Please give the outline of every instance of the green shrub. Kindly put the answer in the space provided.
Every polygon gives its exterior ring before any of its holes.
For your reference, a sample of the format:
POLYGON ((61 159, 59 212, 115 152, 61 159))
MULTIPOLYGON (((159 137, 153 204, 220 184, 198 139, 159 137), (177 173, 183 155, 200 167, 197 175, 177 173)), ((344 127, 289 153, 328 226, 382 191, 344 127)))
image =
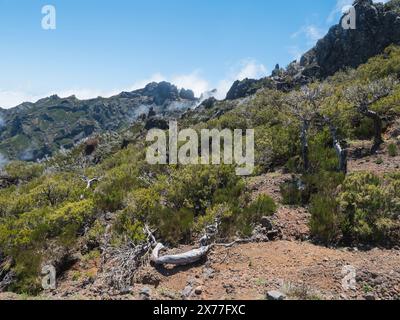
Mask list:
POLYGON ((261 218, 265 216, 269 216, 273 215, 276 211, 277 207, 273 199, 266 195, 260 195, 257 199, 248 205, 238 217, 236 224, 238 226, 238 230, 244 235, 248 236, 252 233, 254 225, 260 222, 261 218))
POLYGON ((400 178, 396 175, 391 175, 387 176, 383 179, 378 177, 371 173, 356 173, 347 177, 342 186, 342 190, 338 197, 339 203, 343 217, 342 231, 346 240, 368 243, 376 243, 387 244, 396 243, 400 238, 400 223, 398 220, 398 213, 400 209, 400 178))
MULTIPOLYGON (((130 212, 126 210, 119 213, 117 217, 116 221, 113 226, 113 232, 115 238, 122 237, 126 237, 135 243, 139 243, 145 239, 145 235, 143 230, 144 226, 143 223, 138 220, 133 216, 129 213, 130 212)), ((124 240, 126 239, 121 239, 124 240)))
POLYGON ((332 172, 336 171, 339 165, 338 159, 335 151, 332 147, 333 144, 331 135, 328 129, 323 130, 323 131, 316 134, 310 139, 309 146, 309 153, 310 171, 313 173, 317 173, 323 171, 327 172, 331 171, 332 172))
POLYGON ((398 149, 396 144, 394 143, 392 143, 388 145, 388 153, 390 157, 396 157, 398 154, 398 149))
POLYGON ((364 140, 369 140, 373 138, 374 136, 374 125, 372 120, 368 118, 361 118, 353 130, 355 138, 357 139, 364 140))
POLYGON ((251 217, 252 222, 255 222, 259 220, 264 216, 269 216, 273 215, 276 211, 277 207, 273 199, 270 197, 266 195, 260 195, 256 200, 251 203, 250 204, 245 210, 251 217))
POLYGON ((313 237, 327 244, 333 243, 339 240, 341 233, 341 226, 342 218, 336 198, 338 191, 338 187, 344 180, 344 174, 340 173, 326 171, 322 171, 317 174, 308 176, 307 175, 306 180, 309 186, 314 191, 311 196, 309 209, 311 214, 310 225, 310 230, 313 237))
POLYGON ((308 186, 302 179, 294 178, 293 176, 292 180, 283 183, 280 187, 280 191, 282 198, 283 204, 288 205, 294 205, 298 206, 308 204, 309 200, 310 193, 309 192, 308 186))
POLYGON ((128 193, 136 186, 140 186, 140 182, 138 181, 139 169, 135 164, 128 163, 114 168, 108 172, 107 176, 101 181, 97 187, 94 195, 95 205, 100 211, 107 212, 107 211, 114 212, 123 208, 123 202, 128 193))
POLYGON ((13 258, 14 264, 12 270, 16 273, 18 281, 12 288, 20 292, 27 292, 32 293, 37 292, 38 288, 39 267, 42 261, 43 250, 45 249, 48 241, 53 240, 61 246, 70 247, 75 244, 77 237, 82 234, 83 227, 87 224, 90 224, 93 218, 94 210, 92 200, 88 199, 77 202, 68 202, 56 209, 49 207, 38 208, 31 211, 14 216, 9 216, 0 220, 0 251, 13 258))
POLYGON ((153 226, 157 226, 160 237, 165 241, 172 244, 176 245, 183 241, 185 242, 190 241, 190 232, 192 229, 194 222, 194 216, 193 211, 183 208, 177 211, 173 210, 169 208, 163 208, 158 212, 154 212, 150 218, 150 220, 153 226))
POLYGON ((39 177, 43 174, 44 170, 44 166, 40 164, 35 164, 19 161, 13 161, 6 165, 4 169, 10 177, 14 179, 18 179, 26 181, 39 177))
POLYGON ((340 229, 341 225, 341 217, 338 204, 335 198, 329 195, 325 195, 317 194, 312 197, 310 204, 310 210, 311 216, 310 225, 310 229, 312 236, 325 243, 332 243, 338 241, 341 233, 340 229))
POLYGON ((217 218, 220 222, 219 231, 219 237, 226 239, 236 235, 246 236, 250 236, 256 223, 259 223, 262 217, 273 215, 278 208, 272 198, 266 195, 260 195, 257 199, 249 203, 245 208, 233 207, 227 203, 220 203, 208 208, 205 215, 199 217, 194 230, 201 233, 205 227, 214 224, 217 218))

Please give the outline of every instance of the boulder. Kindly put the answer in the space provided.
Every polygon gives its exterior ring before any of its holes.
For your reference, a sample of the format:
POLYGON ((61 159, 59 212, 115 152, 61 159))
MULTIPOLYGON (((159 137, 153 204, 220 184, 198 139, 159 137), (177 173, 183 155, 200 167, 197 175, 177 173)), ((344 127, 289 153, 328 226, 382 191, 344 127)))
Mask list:
POLYGON ((252 79, 247 79, 247 78, 241 81, 238 80, 234 82, 232 86, 228 92, 226 98, 228 100, 233 100, 251 95, 255 93, 256 93, 259 88, 258 84, 258 80, 252 79))
POLYGON ((196 99, 193 91, 191 90, 187 90, 182 88, 179 93, 179 95, 181 99, 190 100, 192 101, 196 99))
POLYGON ((169 129, 169 125, 167 121, 164 119, 156 117, 152 117, 154 118, 151 118, 146 121, 145 128, 147 130, 156 129, 167 130, 169 129))
POLYGON ((150 300, 151 296, 151 290, 147 287, 145 287, 141 289, 139 293, 139 296, 141 300, 150 300))
POLYGON ((201 105, 202 106, 206 109, 210 109, 214 107, 214 106, 217 101, 217 99, 213 97, 211 97, 207 99, 202 102, 201 105))
POLYGON ((156 83, 154 82, 149 84, 143 89, 139 91, 141 91, 140 93, 146 96, 152 97, 156 105, 163 105, 167 100, 174 101, 179 99, 179 93, 177 87, 168 82, 164 82, 156 83))
POLYGON ((267 299, 273 301, 277 301, 286 300, 286 295, 279 291, 271 291, 267 292, 267 299))

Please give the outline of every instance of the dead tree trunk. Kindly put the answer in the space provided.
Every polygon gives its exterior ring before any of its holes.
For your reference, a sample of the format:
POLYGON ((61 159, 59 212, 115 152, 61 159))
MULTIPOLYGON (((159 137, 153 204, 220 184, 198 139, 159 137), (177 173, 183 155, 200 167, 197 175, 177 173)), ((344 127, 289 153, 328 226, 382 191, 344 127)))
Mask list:
POLYGON ((337 129, 329 118, 325 117, 324 119, 327 124, 328 124, 331 134, 333 141, 333 146, 337 154, 339 162, 339 171, 345 173, 343 174, 347 174, 347 170, 348 152, 346 148, 342 145, 338 137, 337 130, 337 129))
POLYGON ((200 240, 200 247, 180 254, 172 255, 168 255, 160 256, 160 252, 164 249, 164 245, 161 243, 157 243, 156 239, 149 228, 145 225, 145 230, 148 234, 148 237, 151 241, 151 243, 156 244, 151 254, 151 261, 156 265, 169 265, 182 266, 189 265, 195 263, 199 261, 208 254, 211 249, 216 246, 222 246, 228 248, 240 243, 248 243, 252 241, 252 239, 240 239, 236 240, 231 243, 227 244, 218 244, 214 243, 210 244, 208 243, 217 235, 220 222, 216 218, 215 224, 207 226, 205 229, 205 234, 200 240))
POLYGON ((152 262, 158 265, 164 265, 168 264, 172 265, 181 266, 192 264, 200 260, 205 256, 206 256, 211 246, 203 246, 198 249, 195 249, 181 254, 173 255, 160 256, 159 253, 165 247, 159 242, 152 252, 151 258, 152 262))
POLYGON ((301 140, 302 149, 303 169, 306 174, 309 170, 309 153, 308 136, 308 132, 310 124, 311 123, 307 120, 303 120, 303 124, 302 126, 300 138, 301 140))
POLYGON ((359 108, 360 113, 361 113, 365 116, 373 120, 374 124, 374 141, 373 145, 371 149, 371 153, 374 154, 377 152, 384 141, 382 136, 382 132, 383 126, 381 117, 379 116, 377 112, 367 109, 369 108, 365 105, 364 105, 359 108))

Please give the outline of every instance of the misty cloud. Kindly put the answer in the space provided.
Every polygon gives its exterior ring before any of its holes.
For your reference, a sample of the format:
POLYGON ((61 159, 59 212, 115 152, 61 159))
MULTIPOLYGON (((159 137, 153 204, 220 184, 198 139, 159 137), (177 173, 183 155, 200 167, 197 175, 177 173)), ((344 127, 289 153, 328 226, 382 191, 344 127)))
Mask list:
POLYGON ((8 163, 8 159, 3 155, 0 153, 0 170, 8 163))

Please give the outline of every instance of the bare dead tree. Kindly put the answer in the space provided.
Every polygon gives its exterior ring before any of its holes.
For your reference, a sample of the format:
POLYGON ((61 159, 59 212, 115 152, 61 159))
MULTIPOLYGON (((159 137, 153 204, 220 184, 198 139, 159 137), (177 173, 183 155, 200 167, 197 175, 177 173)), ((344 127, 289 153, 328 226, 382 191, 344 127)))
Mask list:
MULTIPOLYGON (((199 241, 200 245, 199 248, 188 251, 180 254, 172 255, 167 255, 161 256, 160 253, 165 247, 162 243, 157 243, 151 254, 151 260, 154 264, 159 265, 173 265, 180 266, 189 265, 199 261, 203 258, 215 247, 223 247, 228 248, 232 247, 237 244, 249 243, 254 241, 254 238, 244 239, 238 239, 230 243, 216 243, 215 239, 217 236, 220 223, 218 217, 213 224, 206 227, 204 236, 199 241)), ((154 243, 155 239, 150 230, 146 226, 146 230, 149 235, 149 238, 152 238, 154 243)))
POLYGON ((374 141, 371 149, 371 153, 374 154, 378 151, 384 140, 382 136, 383 126, 381 117, 377 112, 372 110, 371 108, 375 103, 391 94, 395 85, 398 84, 396 80, 390 77, 388 77, 362 85, 356 85, 345 90, 345 96, 348 101, 353 104, 359 113, 366 117, 370 118, 374 124, 374 141))
POLYGON ((109 225, 101 241, 101 249, 102 253, 100 271, 100 275, 97 281, 106 283, 107 285, 120 292, 128 290, 132 283, 133 276, 137 269, 146 262, 146 257, 150 255, 153 245, 155 245, 155 240, 150 231, 146 240, 139 244, 134 243, 128 239, 121 246, 113 246, 111 243, 111 225, 109 225))
POLYGON ((348 152, 347 148, 343 145, 339 138, 337 128, 329 117, 325 116, 323 118, 325 123, 328 125, 332 138, 333 142, 333 146, 336 152, 338 158, 339 164, 339 171, 345 173, 343 174, 347 174, 347 169, 348 169, 347 165, 348 159, 348 152))
POLYGON ((96 177, 91 179, 87 177, 82 175, 81 178, 83 181, 87 183, 86 189, 88 190, 92 188, 92 187, 95 182, 99 182, 103 179, 100 177, 101 178, 96 177))
POLYGON ((181 254, 160 256, 160 252, 165 248, 163 244, 155 242, 155 238, 149 228, 147 226, 145 229, 149 236, 156 244, 154 249, 151 255, 151 260, 154 264, 159 265, 164 265, 168 264, 173 265, 177 265, 179 266, 192 264, 200 260, 207 255, 212 246, 209 244, 212 239, 216 237, 220 224, 219 219, 215 219, 214 224, 210 225, 205 228, 205 232, 204 236, 200 240, 200 247, 181 254))
POLYGON ((302 87, 299 91, 294 91, 285 97, 283 101, 291 115, 295 117, 300 121, 301 125, 300 137, 302 149, 303 168, 304 172, 309 172, 309 156, 308 133, 313 120, 318 116, 322 101, 328 94, 328 90, 326 86, 321 84, 315 87, 307 86, 302 87))

